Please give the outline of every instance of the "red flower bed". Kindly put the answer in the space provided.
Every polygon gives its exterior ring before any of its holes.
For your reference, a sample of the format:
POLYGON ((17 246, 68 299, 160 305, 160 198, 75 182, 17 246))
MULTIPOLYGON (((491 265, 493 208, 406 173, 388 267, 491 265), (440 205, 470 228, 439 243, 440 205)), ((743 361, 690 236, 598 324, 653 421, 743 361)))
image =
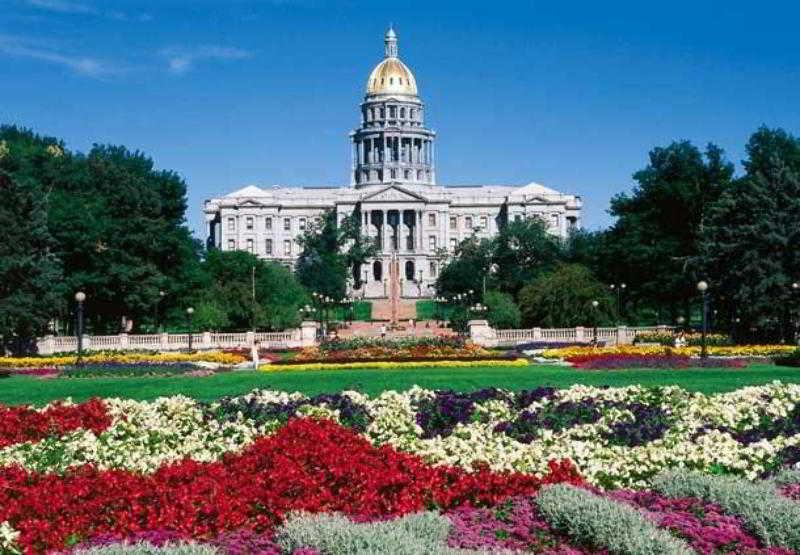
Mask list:
POLYGON ((747 366, 747 360, 739 358, 695 358, 685 355, 647 354, 626 353, 591 353, 593 354, 577 355, 564 359, 576 368, 587 369, 660 368, 665 369, 688 368, 742 368, 747 366))
POLYGON ((40 440, 52 436, 59 436, 77 429, 87 429, 97 433, 102 432, 112 423, 106 412, 105 404, 100 399, 93 399, 87 402, 76 405, 65 405, 57 403, 40 412, 26 406, 14 407, 0 406, 0 448, 20 442, 40 440))
POLYGON ((431 507, 449 508, 462 505, 489 505, 511 495, 534 493, 543 483, 564 482, 583 483, 570 462, 552 463, 550 473, 543 479, 519 473, 494 473, 486 469, 470 474, 458 468, 426 465, 419 457, 400 453, 387 446, 377 448, 357 434, 330 421, 294 419, 273 436, 262 438, 241 454, 229 455, 217 463, 200 463, 188 460, 162 468, 152 475, 139 475, 125 471, 103 471, 87 466, 62 475, 30 473, 17 467, 0 469, 0 521, 7 521, 21 533, 20 542, 27 554, 64 547, 65 543, 107 534, 122 537, 148 530, 171 530, 186 538, 210 539, 225 531, 245 528, 267 533, 291 511, 340 512, 362 520, 398 515, 431 507))

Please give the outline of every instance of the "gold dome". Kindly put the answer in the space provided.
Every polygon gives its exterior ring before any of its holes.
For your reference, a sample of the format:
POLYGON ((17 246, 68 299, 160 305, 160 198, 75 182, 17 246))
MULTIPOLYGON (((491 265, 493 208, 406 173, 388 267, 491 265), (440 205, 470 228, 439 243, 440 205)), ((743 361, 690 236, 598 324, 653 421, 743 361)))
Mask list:
POLYGON ((374 68, 370 75, 367 85, 367 94, 371 95, 388 94, 417 95, 417 88, 415 79, 410 69, 401 61, 397 58, 386 58, 374 68))

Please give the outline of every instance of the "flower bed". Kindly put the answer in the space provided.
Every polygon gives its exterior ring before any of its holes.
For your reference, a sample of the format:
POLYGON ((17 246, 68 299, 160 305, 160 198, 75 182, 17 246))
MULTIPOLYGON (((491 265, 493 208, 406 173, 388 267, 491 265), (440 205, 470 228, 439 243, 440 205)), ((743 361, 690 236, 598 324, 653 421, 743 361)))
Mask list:
MULTIPOLYGON (((655 331, 653 332, 638 332, 634 339, 634 343, 656 343, 665 346, 674 346, 676 334, 668 331, 661 332, 655 331)), ((706 336, 706 345, 727 346, 732 345, 730 337, 727 334, 713 333, 708 333, 706 336)), ((702 333, 685 333, 684 338, 688 346, 700 346, 702 343, 702 333)))
POLYGON ((351 369, 383 369, 388 370, 408 368, 474 368, 497 367, 525 367, 530 364, 525 358, 486 358, 476 357, 478 358, 445 359, 427 358, 394 361, 368 360, 349 362, 295 362, 275 363, 258 367, 260 371, 271 372, 287 370, 328 370, 351 369))
POLYGON ((747 359, 712 357, 702 358, 685 355, 663 354, 636 354, 632 353, 614 354, 603 354, 587 353, 568 357, 565 360, 577 368, 586 369, 630 369, 637 368, 668 369, 691 368, 745 368, 748 363, 747 359))
POLYGON ((433 504, 444 509, 465 504, 491 505, 510 495, 535 492, 542 484, 564 481, 581 482, 568 463, 551 464, 552 471, 542 479, 522 474, 500 474, 484 469, 472 474, 454 467, 430 466, 417 457, 400 453, 388 447, 376 448, 356 434, 329 421, 292 420, 274 436, 259 439, 246 450, 214 463, 200 463, 189 460, 162 467, 149 475, 85 466, 61 474, 42 474, 15 467, 0 468, 0 518, 19 534, 15 542, 30 552, 39 552, 98 535, 126 536, 144 529, 169 529, 186 538, 207 538, 240 528, 264 532, 269 531, 292 511, 339 512, 358 518, 384 518, 420 510, 433 504))
MULTIPOLYGON (((566 359, 589 354, 600 355, 651 355, 655 356, 670 355, 698 357, 701 352, 701 348, 696 346, 677 348, 667 347, 660 345, 618 345, 620 346, 596 347, 587 346, 545 350, 541 355, 546 358, 557 359, 566 359)), ((736 357, 741 358, 772 357, 793 352, 796 347, 787 345, 750 345, 718 346, 710 345, 707 350, 708 354, 715 357, 736 357)))
POLYGON ((429 463, 456 466, 469 470, 485 465, 497 472, 514 471, 539 474, 547 471, 546 460, 570 459, 590 483, 607 487, 645 487, 657 472, 675 466, 754 477, 800 462, 800 385, 776 383, 708 396, 675 388, 600 388, 576 386, 563 390, 544 388, 515 392, 493 389, 465 393, 414 388, 402 393, 387 391, 373 398, 354 392, 312 397, 263 390, 213 403, 202 403, 179 396, 148 402, 113 399, 103 400, 112 423, 100 434, 80 429, 32 443, 15 444, 0 449, 0 465, 19 464, 30 470, 56 472, 88 462, 100 468, 153 472, 162 465, 187 458, 207 463, 246 448, 260 437, 281 427, 293 416, 329 417, 360 433, 376 445, 388 445, 421 457, 429 463))
POLYGON ((774 357, 775 364, 783 366, 794 367, 800 367, 800 348, 799 348, 780 356, 774 357))
POLYGON ((413 338, 393 340, 379 340, 367 338, 357 338, 324 342, 317 346, 303 349, 293 358, 293 362, 353 362, 370 360, 381 361, 406 361, 410 360, 488 358, 502 357, 503 353, 494 353, 460 337, 434 337, 432 338, 413 338))
POLYGON ((768 480, 760 480, 800 461, 800 385, 774 383, 711 396, 668 387, 538 389, 516 392, 494 389, 466 392, 422 390, 388 391, 373 398, 354 392, 310 396, 263 390, 206 404, 179 396, 148 402, 115 399, 95 400, 79 404, 55 403, 38 410, 27 407, 0 407, 0 552, 37 553, 81 543, 81 553, 103 553, 101 545, 128 539, 132 553, 159 553, 152 545, 177 546, 181 553, 347 553, 360 546, 373 552, 446 553, 451 549, 561 553, 742 553, 784 555, 800 550, 800 471, 785 471, 768 480))
MULTIPOLYGON (((128 352, 117 351, 109 352, 86 353, 82 358, 83 363, 99 364, 110 363, 128 364, 141 362, 154 363, 203 362, 210 362, 228 365, 237 364, 247 359, 239 355, 229 354, 218 351, 201 351, 189 353, 175 352, 166 353, 156 352, 128 352)), ((0 368, 25 368, 58 367, 77 364, 77 355, 63 355, 61 356, 29 357, 6 357, 0 358, 0 368)))

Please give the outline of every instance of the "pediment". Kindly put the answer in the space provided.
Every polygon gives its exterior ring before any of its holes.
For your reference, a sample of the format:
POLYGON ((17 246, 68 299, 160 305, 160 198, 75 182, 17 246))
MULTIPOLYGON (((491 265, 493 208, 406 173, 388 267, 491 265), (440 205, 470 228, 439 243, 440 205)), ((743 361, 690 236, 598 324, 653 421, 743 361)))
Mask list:
POLYGON ((362 202, 393 202, 397 201, 402 202, 426 202, 426 198, 422 196, 395 185, 391 185, 361 198, 362 202))

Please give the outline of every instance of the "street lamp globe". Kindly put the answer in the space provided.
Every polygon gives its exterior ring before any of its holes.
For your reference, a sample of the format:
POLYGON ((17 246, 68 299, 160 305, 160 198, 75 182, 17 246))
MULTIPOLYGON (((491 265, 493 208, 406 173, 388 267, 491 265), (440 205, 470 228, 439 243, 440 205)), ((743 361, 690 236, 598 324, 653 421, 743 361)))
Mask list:
POLYGON ((620 288, 624 290, 628 286, 624 282, 620 284, 620 288))
POLYGON ((75 300, 79 303, 83 303, 86 299, 86 295, 84 292, 80 291, 75 294, 75 300))
POLYGON ((595 300, 591 303, 594 308, 597 308, 599 306, 599 302, 596 300, 595 300))
POLYGON ((702 280, 697 283, 697 290, 701 292, 705 292, 708 288, 708 283, 702 280))
POLYGON ((795 291, 796 290, 800 289, 800 283, 796 282, 792 283, 792 287, 795 291))
POLYGON ((189 307, 186 309, 186 313, 189 315, 192 315, 194 313, 194 309, 193 307, 189 307))
POLYGON ((614 290, 616 287, 616 285, 614 284, 612 284, 608 287, 612 290, 614 290))
POLYGON ((165 291, 161 290, 159 291, 159 295, 161 298, 165 297, 166 293, 165 291))

